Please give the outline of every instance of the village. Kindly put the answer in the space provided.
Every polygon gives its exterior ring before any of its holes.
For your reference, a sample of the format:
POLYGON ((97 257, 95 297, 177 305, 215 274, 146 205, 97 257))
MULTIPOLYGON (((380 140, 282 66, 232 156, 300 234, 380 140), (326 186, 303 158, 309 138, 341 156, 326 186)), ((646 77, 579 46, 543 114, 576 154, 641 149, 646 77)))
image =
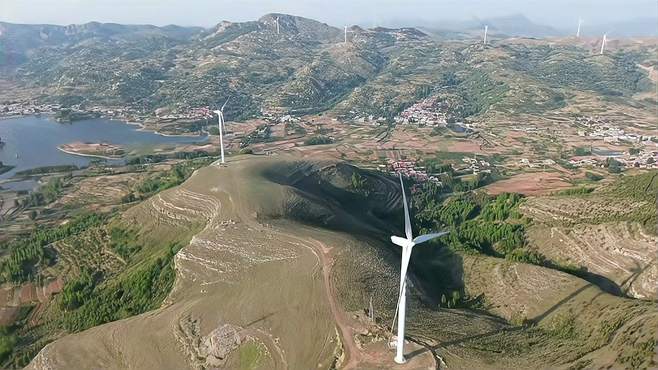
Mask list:
MULTIPOLYGON (((380 164, 378 167, 379 170, 397 176, 401 174, 403 177, 412 179, 417 182, 421 183, 430 181, 441 185, 439 177, 440 173, 429 173, 426 167, 418 164, 421 162, 414 159, 399 160, 395 160, 388 158, 385 164, 380 164)), ((482 173, 491 174, 495 166, 487 160, 477 158, 477 154, 472 157, 462 157, 461 162, 449 164, 453 172, 461 176, 468 175, 475 175, 482 173)))
POLYGON ((213 114, 209 107, 197 107, 181 110, 173 110, 166 108, 160 108, 153 111, 149 111, 142 108, 128 107, 85 106, 81 104, 77 104, 66 107, 60 104, 40 104, 29 102, 7 102, 0 105, 0 119, 43 114, 47 114, 56 115, 62 111, 66 111, 86 118, 93 117, 101 117, 126 120, 128 121, 143 120, 156 118, 162 121, 169 121, 184 120, 188 121, 205 119, 213 116, 213 114))
POLYGON ((595 139, 600 139, 607 143, 617 144, 618 143, 634 143, 636 144, 643 143, 652 144, 650 143, 658 144, 658 137, 654 135, 642 135, 635 133, 626 132, 625 130, 615 126, 615 125, 607 120, 600 117, 578 117, 576 120, 576 124, 585 128, 578 131, 578 136, 583 137, 587 137, 595 139))

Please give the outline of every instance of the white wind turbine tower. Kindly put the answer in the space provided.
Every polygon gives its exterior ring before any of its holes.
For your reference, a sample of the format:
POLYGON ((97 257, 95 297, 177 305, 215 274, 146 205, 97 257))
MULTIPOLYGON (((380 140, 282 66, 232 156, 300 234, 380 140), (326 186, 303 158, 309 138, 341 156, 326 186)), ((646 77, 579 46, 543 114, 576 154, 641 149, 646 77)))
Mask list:
POLYGON ((581 27, 583 22, 582 18, 579 18, 578 23, 578 25, 576 37, 579 38, 580 38, 581 31, 581 27))
POLYGON ((227 99, 227 100, 221 108, 220 110, 216 110, 214 111, 218 116, 218 122, 219 132, 220 142, 221 164, 224 164, 225 162, 224 148, 223 141, 223 136, 224 120, 223 111, 229 99, 227 99))
POLYGON ((485 25, 484 29, 484 33, 483 44, 486 45, 487 43, 488 26, 489 25, 485 25))
POLYGON ((607 34, 604 34, 602 40, 601 46, 600 55, 603 55, 605 50, 605 48, 607 41, 607 34))
POLYGON ((403 198, 405 222, 405 234, 406 238, 395 236, 391 236, 391 241, 402 248, 401 270, 400 281, 400 285, 397 315, 398 320, 397 325, 397 337, 395 362, 399 364, 405 363, 404 352, 404 337, 406 306, 406 281, 407 271, 410 260, 411 253, 414 246, 444 235, 449 232, 434 233, 423 235, 413 238, 411 224, 404 186, 402 179, 402 174, 400 174, 400 181, 403 198))
POLYGON ((344 43, 347 44, 348 42, 348 33, 354 33, 354 31, 348 31, 348 26, 344 26, 344 43))
POLYGON ((275 19, 276 27, 277 34, 280 34, 280 27, 279 23, 279 19, 278 15, 275 19))

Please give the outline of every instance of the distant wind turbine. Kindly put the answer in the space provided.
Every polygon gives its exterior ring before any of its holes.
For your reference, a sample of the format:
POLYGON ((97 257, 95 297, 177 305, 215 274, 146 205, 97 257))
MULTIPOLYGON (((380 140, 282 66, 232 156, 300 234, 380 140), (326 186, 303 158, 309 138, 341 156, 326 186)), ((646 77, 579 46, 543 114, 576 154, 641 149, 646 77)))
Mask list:
POLYGON ((220 139, 220 148, 221 160, 221 164, 225 164, 225 158, 223 140, 224 118, 223 112, 225 107, 229 100, 230 99, 227 99, 223 106, 218 110, 213 111, 217 114, 218 118, 219 135, 220 139))
POLYGON ((276 27, 277 34, 280 34, 280 27, 279 23, 279 19, 278 15, 275 19, 276 27))
POLYGON ((488 26, 489 25, 485 25, 484 28, 484 33, 483 44, 486 45, 487 43, 488 26))
POLYGON ((579 38, 580 38, 581 32, 581 27, 583 22, 582 18, 579 18, 578 23, 578 25, 576 37, 579 38))
POLYGON ((603 55, 605 50, 605 48, 607 41, 607 34, 604 34, 602 40, 600 52, 600 55, 603 55))
POLYGON ((414 246, 447 234, 448 232, 435 233, 423 235, 413 238, 411 224, 402 175, 400 173, 400 181, 404 207, 405 223, 405 234, 406 238, 395 236, 391 236, 391 241, 402 248, 400 284, 398 307, 397 338, 395 362, 401 364, 406 362, 404 355, 404 336, 406 308, 406 277, 411 254, 414 246))
POLYGON ((348 42, 348 33, 354 33, 354 31, 348 31, 348 26, 344 26, 344 43, 347 44, 348 42))

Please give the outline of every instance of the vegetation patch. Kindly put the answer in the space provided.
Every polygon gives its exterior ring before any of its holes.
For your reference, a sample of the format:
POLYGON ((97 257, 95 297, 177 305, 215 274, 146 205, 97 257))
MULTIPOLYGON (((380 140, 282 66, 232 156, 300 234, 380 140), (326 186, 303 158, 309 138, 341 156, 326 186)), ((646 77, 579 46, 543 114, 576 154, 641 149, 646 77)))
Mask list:
MULTIPOLYGON (((64 291, 84 289, 86 298, 81 304, 62 318, 63 327, 70 332, 76 332, 108 322, 118 320, 158 308, 173 286, 175 275, 173 263, 173 258, 181 247, 173 243, 164 254, 149 260, 124 272, 115 279, 93 287, 92 280, 85 276, 82 285, 79 280, 68 283, 64 291)), ((65 295, 62 295, 62 304, 67 303, 65 295)))
POLYGON ((39 276, 39 266, 44 267, 51 263, 50 256, 46 254, 45 247, 52 243, 62 240, 71 236, 80 234, 86 230, 100 225, 106 221, 106 217, 95 214, 83 214, 62 225, 52 228, 38 229, 24 237, 0 244, 0 249, 6 252, 5 256, 0 259, 0 282, 13 282, 17 283, 34 280, 39 276))
POLYGON ((267 349, 261 343, 254 340, 250 340, 243 344, 239 348, 239 370, 253 370, 258 369, 261 365, 264 359, 267 354, 267 349))
POLYGON ((214 158, 208 157, 204 157, 183 162, 173 165, 170 170, 156 173, 137 184, 134 190, 124 197, 123 202, 128 203, 138 200, 145 199, 159 192, 181 184, 196 170, 201 167, 205 166, 212 162, 214 158))
POLYGON ((314 136, 304 141, 305 146, 306 145, 319 145, 330 144, 334 142, 334 141, 331 137, 324 135, 317 135, 319 136, 314 136))

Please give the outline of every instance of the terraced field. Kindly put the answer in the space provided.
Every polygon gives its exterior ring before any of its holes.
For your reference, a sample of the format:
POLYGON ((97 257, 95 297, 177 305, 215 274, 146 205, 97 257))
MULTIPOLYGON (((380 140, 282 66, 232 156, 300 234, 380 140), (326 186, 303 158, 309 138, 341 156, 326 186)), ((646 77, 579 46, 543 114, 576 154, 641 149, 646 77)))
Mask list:
POLYGON ((650 202, 643 200, 623 199, 618 202, 611 202, 610 199, 604 197, 598 198, 589 198, 585 199, 576 197, 558 197, 546 197, 530 199, 523 208, 523 212, 534 220, 538 222, 555 225, 576 225, 580 223, 584 223, 595 224, 603 221, 610 220, 629 219, 639 209, 654 206, 650 202))
POLYGON ((123 197, 129 193, 132 186, 139 182, 145 176, 137 173, 128 173, 124 174, 111 175, 100 177, 91 177, 84 179, 75 185, 75 188, 61 198, 55 205, 62 205, 71 207, 76 206, 85 206, 90 208, 97 209, 120 203, 123 197))
POLYGON ((528 230, 528 240, 531 247, 552 260, 585 268, 590 273, 611 281, 605 284, 618 294, 624 294, 631 297, 650 300, 658 300, 658 238, 655 233, 656 195, 656 174, 650 172, 640 175, 627 177, 616 182, 598 188, 590 194, 569 196, 563 195, 530 198, 521 207, 522 212, 533 220, 533 224, 528 230))
POLYGON ((621 222, 596 225, 578 225, 571 227, 549 227, 535 226, 529 229, 530 243, 536 248, 552 260, 569 262, 574 265, 587 267, 588 271, 609 278, 620 287, 622 291, 632 297, 644 299, 658 299, 658 276, 657 253, 658 237, 647 234, 638 223, 621 222))

